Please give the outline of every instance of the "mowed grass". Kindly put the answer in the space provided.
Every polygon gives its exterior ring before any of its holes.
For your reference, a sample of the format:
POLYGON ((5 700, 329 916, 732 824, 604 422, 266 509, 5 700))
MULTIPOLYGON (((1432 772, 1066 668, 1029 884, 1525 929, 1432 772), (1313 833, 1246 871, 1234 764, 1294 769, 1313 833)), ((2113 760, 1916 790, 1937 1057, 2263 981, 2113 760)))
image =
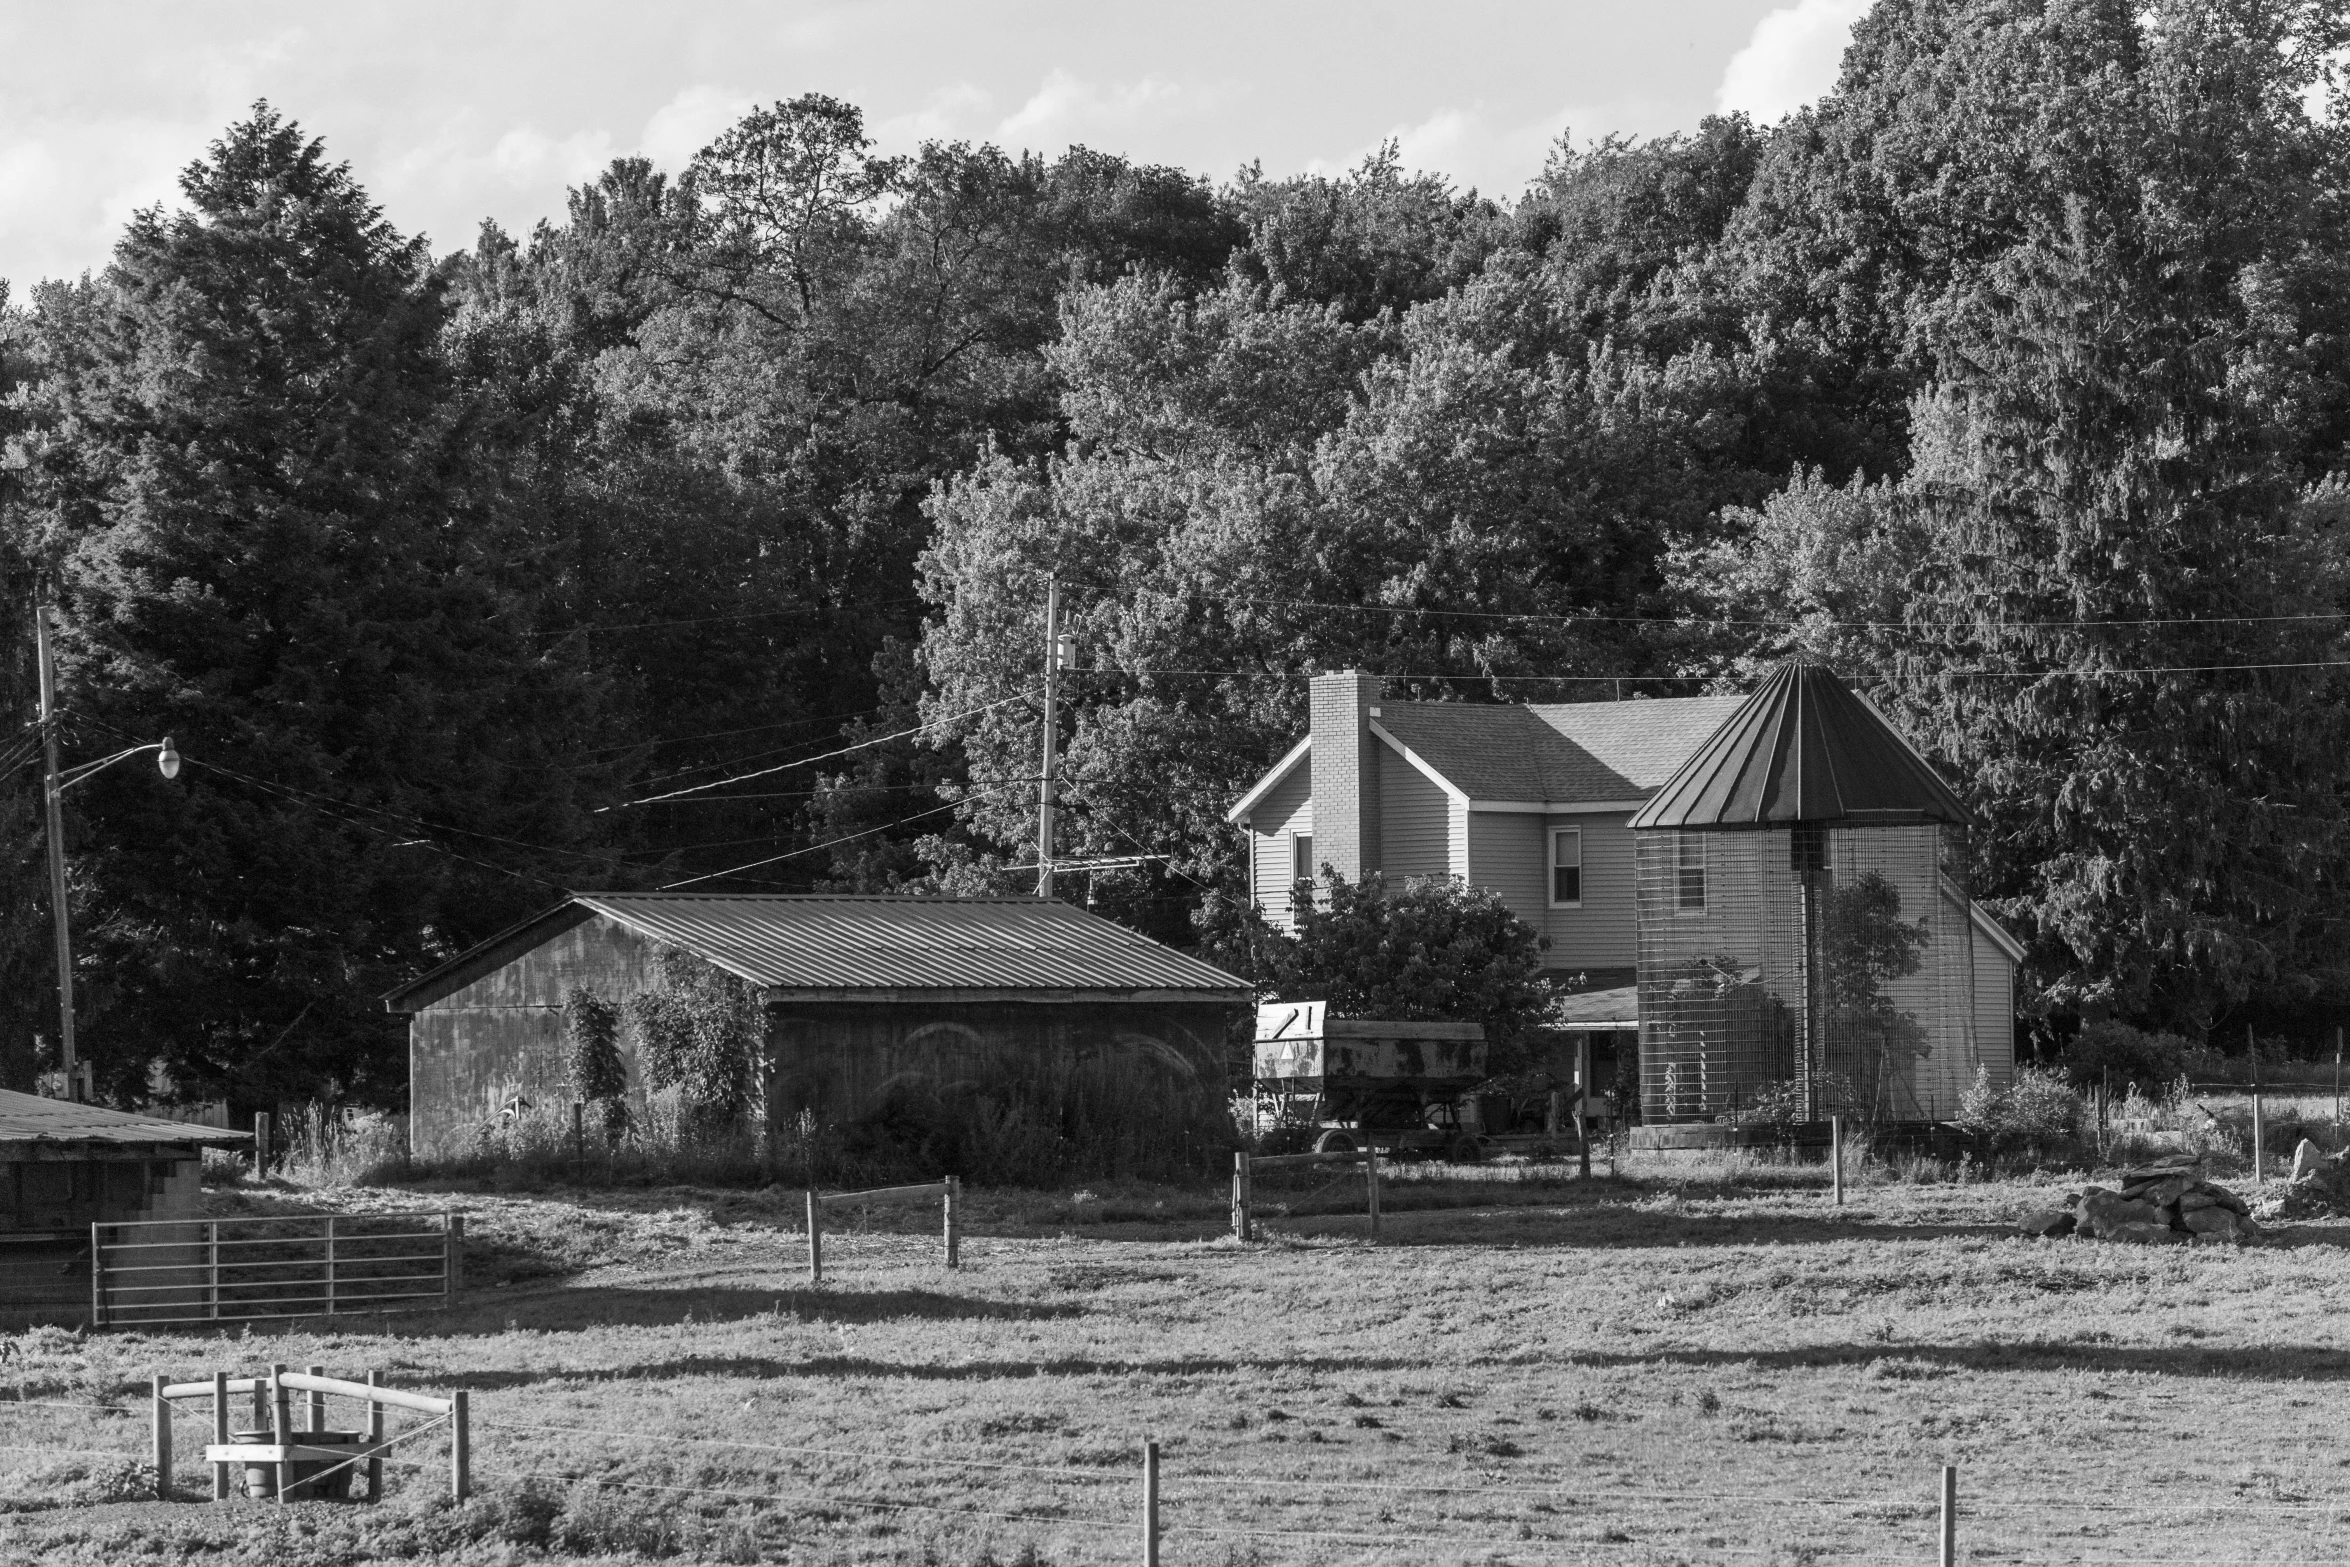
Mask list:
MULTIPOLYGON (((2350 1421, 2342 1414, 2350 1225, 2296 1224, 2254 1251, 2021 1241, 2003 1230, 2046 1184, 1857 1184, 1845 1209, 1830 1208, 1818 1169, 1657 1163, 1581 1184, 1554 1170, 1422 1171, 1390 1191, 1382 1245, 1363 1234, 1355 1184, 1258 1182, 1269 1239, 1245 1249, 1224 1238, 1221 1194, 1127 1187, 1056 1195, 973 1193, 962 1270, 939 1266, 932 1210, 840 1214, 822 1288, 807 1287, 795 1193, 309 1194, 345 1208, 463 1201, 479 1240, 476 1292, 454 1312, 252 1337, 35 1331, 0 1368, 0 1559, 21 1562, 678 1559, 995 1564, 1139 1562, 1142 1441, 1159 1441, 1168 1563, 1931 1561, 1940 1465, 1961 1466, 1962 1560, 2011 1561, 2335 1561, 2350 1500, 2350 1421), (449 1506, 439 1435, 418 1442, 379 1507, 135 1502, 147 1375, 247 1371, 274 1361, 388 1371, 403 1386, 474 1389, 476 1500, 449 1506)), ((205 1409, 180 1423, 180 1485, 198 1495, 205 1409)))

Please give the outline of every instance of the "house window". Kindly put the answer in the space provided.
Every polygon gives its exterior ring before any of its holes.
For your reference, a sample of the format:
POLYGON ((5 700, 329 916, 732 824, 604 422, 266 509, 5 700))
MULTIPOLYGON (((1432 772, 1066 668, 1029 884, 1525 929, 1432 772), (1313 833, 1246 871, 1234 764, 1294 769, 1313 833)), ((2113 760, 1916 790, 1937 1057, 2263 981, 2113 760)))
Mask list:
POLYGON ((1293 834, 1291 839, 1292 883, 1313 881, 1315 873, 1313 858, 1313 838, 1311 834, 1293 834))
POLYGON ((1700 834, 1684 831, 1677 835, 1677 911, 1685 913, 1701 913, 1706 909, 1707 891, 1705 838, 1700 834))
POLYGON ((1576 907, 1581 903, 1581 833, 1579 828, 1553 829, 1550 834, 1550 902, 1552 907, 1576 907))

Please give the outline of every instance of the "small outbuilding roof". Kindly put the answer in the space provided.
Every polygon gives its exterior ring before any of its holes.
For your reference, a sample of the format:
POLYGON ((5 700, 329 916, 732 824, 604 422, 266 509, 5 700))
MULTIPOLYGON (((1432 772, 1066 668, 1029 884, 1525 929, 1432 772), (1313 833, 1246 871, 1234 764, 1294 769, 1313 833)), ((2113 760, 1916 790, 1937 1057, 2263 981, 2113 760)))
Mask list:
POLYGON ((1632 819, 1631 827, 1729 830, 1782 827, 1801 822, 1849 826, 1885 826, 1938 822, 1970 824, 1970 811, 1918 753, 1878 712, 1823 665, 1799 658, 1783 665, 1691 755, 1632 819))
POLYGON ((1638 987, 1634 985, 1570 995, 1554 1000, 1544 1019, 1546 1026, 1571 1030, 1606 1031, 1632 1031, 1638 1027, 1638 987))
POLYGON ((249 1140, 250 1134, 114 1110, 106 1107, 0 1089, 0 1157, 33 1146, 64 1149, 79 1145, 142 1148, 238 1143, 249 1140))
POLYGON ((825 992, 985 991, 990 992, 1178 993, 1199 1000, 1244 1000, 1254 994, 1249 982, 1122 926, 1056 900, 1027 897, 978 898, 844 894, 646 893, 583 893, 442 965, 384 998, 389 1011, 410 1013, 464 987, 563 931, 600 916, 694 955, 749 982, 774 990, 825 992))

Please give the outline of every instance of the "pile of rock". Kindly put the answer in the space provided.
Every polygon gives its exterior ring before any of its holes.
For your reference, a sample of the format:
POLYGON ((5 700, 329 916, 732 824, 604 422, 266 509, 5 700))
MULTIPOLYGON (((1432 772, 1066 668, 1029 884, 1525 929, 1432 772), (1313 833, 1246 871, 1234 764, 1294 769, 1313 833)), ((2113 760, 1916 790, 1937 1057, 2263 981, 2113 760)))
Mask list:
POLYGON ((2248 1244, 2262 1235, 2244 1200, 2203 1177, 2201 1161, 2193 1155, 2179 1155, 2123 1172, 2118 1190, 2094 1185, 2068 1197, 2065 1205, 2032 1214, 2021 1226, 2026 1234, 2048 1237, 2071 1235, 2107 1240, 2142 1243, 2248 1244))
POLYGON ((2338 1217, 2350 1211, 2350 1149, 2329 1154, 2305 1137, 2298 1144, 2285 1188, 2265 1195, 2259 1205, 2259 1218, 2277 1220, 2338 1217))

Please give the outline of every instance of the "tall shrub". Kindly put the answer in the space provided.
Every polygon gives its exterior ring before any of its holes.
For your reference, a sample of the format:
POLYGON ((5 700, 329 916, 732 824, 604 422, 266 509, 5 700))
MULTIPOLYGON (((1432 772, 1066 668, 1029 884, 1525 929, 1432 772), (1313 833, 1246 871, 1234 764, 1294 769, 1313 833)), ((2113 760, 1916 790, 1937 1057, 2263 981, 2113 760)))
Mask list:
POLYGON ((644 1080, 651 1089, 676 1089, 695 1120, 710 1128, 739 1121, 757 1104, 764 1054, 764 1014, 757 987, 678 949, 663 947, 656 953, 656 987, 630 998, 623 1011, 644 1080))
POLYGON ((625 1063, 619 1048, 620 1011, 591 988, 574 987, 564 1006, 566 1069, 578 1100, 599 1105, 608 1137, 615 1143, 628 1131, 627 1076, 625 1063))

